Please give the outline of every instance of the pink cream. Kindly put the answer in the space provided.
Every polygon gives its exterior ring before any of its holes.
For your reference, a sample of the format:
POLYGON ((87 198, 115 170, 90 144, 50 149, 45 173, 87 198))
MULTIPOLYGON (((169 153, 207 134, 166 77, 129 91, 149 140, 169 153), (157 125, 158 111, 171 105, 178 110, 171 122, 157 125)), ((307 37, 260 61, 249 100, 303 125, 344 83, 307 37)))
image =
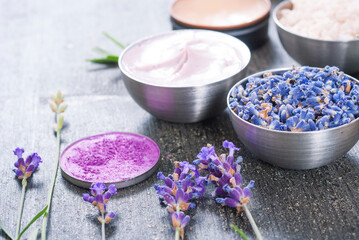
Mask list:
POLYGON ((174 19, 182 24, 190 27, 199 28, 223 30, 226 29, 233 29, 245 27, 258 22, 263 19, 270 13, 271 3, 269 0, 177 0, 172 4, 171 11, 171 15, 174 19))
POLYGON ((133 78, 140 81, 152 84, 166 86, 176 86, 180 87, 187 86, 196 86, 214 82, 224 79, 233 75, 243 68, 243 64, 242 57, 239 51, 241 42, 234 38, 225 34, 212 31, 194 30, 185 30, 183 31, 175 31, 149 38, 134 44, 125 51, 121 59, 124 71, 133 78))
POLYGON ((160 154, 157 144, 150 139, 144 136, 130 133, 113 132, 89 137, 80 140, 74 143, 64 150, 60 158, 60 165, 63 171, 68 175, 79 180, 87 182, 95 182, 112 183, 119 182, 134 178, 150 170, 158 161, 160 154))

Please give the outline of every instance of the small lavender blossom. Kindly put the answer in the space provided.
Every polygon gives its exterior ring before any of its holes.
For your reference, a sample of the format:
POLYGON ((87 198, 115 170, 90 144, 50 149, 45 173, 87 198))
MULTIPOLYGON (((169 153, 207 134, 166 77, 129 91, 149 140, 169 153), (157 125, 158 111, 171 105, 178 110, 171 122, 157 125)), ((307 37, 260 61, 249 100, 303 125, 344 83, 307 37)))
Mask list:
POLYGON ((13 152, 15 156, 16 155, 18 158, 22 158, 22 154, 24 153, 24 149, 20 148, 16 148, 13 152))
MULTIPOLYGON (((231 142, 225 140, 223 143, 223 147, 229 150, 228 156, 225 154, 217 155, 213 146, 209 144, 201 149, 201 152, 197 155, 198 159, 193 162, 194 164, 198 165, 199 172, 206 172, 207 174, 206 178, 217 187, 212 194, 214 196, 221 196, 215 199, 218 203, 235 208, 239 211, 244 210, 256 235, 257 239, 261 240, 263 239, 259 230, 247 206, 250 200, 251 191, 250 189, 254 187, 254 183, 253 179, 246 187, 242 187, 242 177, 240 173, 241 168, 239 164, 243 159, 239 156, 235 161, 234 157, 234 153, 240 150, 231 142)), ((253 114, 263 114, 258 112, 253 111, 253 114)))
POLYGON ((193 162, 198 165, 200 171, 208 171, 207 179, 217 186, 215 190, 212 194, 214 196, 220 196, 223 198, 217 198, 217 203, 222 203, 235 208, 240 211, 243 205, 249 202, 250 190, 254 185, 254 181, 251 181, 249 185, 245 188, 241 187, 242 183, 242 177, 240 173, 241 168, 239 164, 243 160, 241 156, 234 160, 234 153, 240 150, 231 142, 225 140, 223 143, 223 147, 229 150, 228 156, 225 154, 217 155, 213 146, 209 145, 201 149, 201 153, 197 154, 198 159, 193 162))
POLYGON ((246 187, 242 189, 241 187, 237 186, 233 188, 231 188, 227 185, 224 186, 225 191, 230 195, 226 198, 216 198, 217 203, 219 203, 235 208, 239 211, 243 210, 243 205, 248 203, 251 195, 250 188, 254 187, 254 181, 252 180, 246 187))
POLYGON ((240 173, 240 166, 239 164, 242 160, 241 156, 234 161, 234 152, 240 150, 233 143, 226 141, 223 142, 223 147, 228 148, 229 152, 228 156, 223 154, 219 156, 215 153, 214 147, 210 145, 201 149, 201 153, 198 154, 197 157, 201 157, 199 159, 194 161, 194 164, 198 164, 199 169, 201 172, 205 171, 209 172, 207 175, 207 179, 216 185, 217 187, 212 195, 226 196, 227 192, 224 190, 224 186, 227 185, 234 187, 242 184, 242 177, 240 173), (209 154, 204 154, 208 152, 212 152, 209 154))
MULTIPOLYGON (((26 229, 21 233, 20 232, 21 222, 24 205, 25 196, 27 184, 28 184, 27 179, 31 177, 32 173, 39 167, 39 165, 42 161, 41 162, 41 157, 36 153, 30 154, 25 161, 23 157, 24 149, 20 148, 16 148, 13 152, 16 157, 17 157, 17 161, 14 163, 15 169, 13 169, 13 171, 18 179, 22 180, 22 192, 20 200, 20 204, 18 216, 18 221, 16 227, 16 232, 15 239, 20 239, 21 236, 26 229)), ((45 209, 46 210, 47 206, 45 209)))
POLYGON ((113 212, 108 213, 105 217, 105 223, 108 223, 117 215, 113 212))
POLYGON ((159 195, 160 202, 166 205, 168 207, 166 208, 171 214, 171 220, 175 229, 180 235, 183 240, 184 228, 188 223, 191 217, 185 215, 185 213, 183 212, 195 207, 195 203, 189 201, 193 200, 191 199, 202 197, 205 191, 205 187, 209 181, 204 177, 200 177, 199 172, 195 166, 186 162, 175 162, 175 169, 173 174, 168 175, 166 178, 163 173, 159 172, 156 176, 163 181, 165 185, 163 186, 155 185, 154 187, 159 195))
POLYGON ((185 211, 189 209, 195 207, 195 203, 191 203, 190 200, 194 198, 202 197, 205 191, 205 186, 207 182, 205 178, 199 176, 199 173, 195 166, 186 162, 175 162, 175 168, 174 173, 166 177, 160 171, 157 175, 158 178, 164 181, 165 186, 155 185, 155 188, 160 196, 160 201, 167 205, 167 210, 171 213, 179 208, 180 210, 185 211))
MULTIPOLYGON (((117 193, 117 190, 114 184, 110 185, 107 188, 106 185, 102 183, 93 183, 90 188, 91 191, 91 195, 86 193, 83 194, 83 200, 90 203, 95 206, 97 206, 101 214, 105 214, 107 211, 107 204, 109 200, 112 196, 113 195, 117 193)), ((107 214, 104 218, 100 217, 98 219, 101 223, 103 222, 108 223, 115 217, 115 213, 111 212, 107 214)))
POLYGON ((190 217, 189 216, 184 214, 184 212, 180 211, 179 213, 175 212, 171 213, 171 219, 174 229, 179 228, 179 232, 182 239, 184 238, 184 229, 189 222, 190 221, 190 217))
POLYGON ((298 132, 322 130, 340 126, 349 123, 359 117, 359 103, 358 99, 359 91, 359 86, 357 82, 353 81, 336 67, 331 67, 327 66, 322 69, 306 67, 294 68, 282 74, 275 75, 271 73, 267 73, 260 77, 249 78, 245 86, 237 86, 231 93, 229 101, 230 107, 239 117, 256 125, 274 130, 298 132))
POLYGON ((21 179, 26 179, 31 177, 32 173, 36 170, 41 162, 41 157, 36 153, 34 153, 30 155, 26 158, 26 160, 23 159, 22 154, 24 153, 24 149, 20 148, 16 148, 13 152, 16 157, 17 155, 18 159, 14 164, 14 165, 16 169, 12 169, 15 173, 17 178, 23 180, 21 179))

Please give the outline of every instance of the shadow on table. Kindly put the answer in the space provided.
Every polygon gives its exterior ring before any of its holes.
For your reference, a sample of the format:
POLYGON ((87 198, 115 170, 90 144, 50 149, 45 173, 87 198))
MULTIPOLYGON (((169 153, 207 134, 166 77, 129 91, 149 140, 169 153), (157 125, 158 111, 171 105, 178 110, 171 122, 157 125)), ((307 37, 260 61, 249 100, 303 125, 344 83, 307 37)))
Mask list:
POLYGON ((96 65, 94 68, 88 69, 88 72, 93 72, 102 71, 114 69, 118 69, 118 67, 119 69, 118 64, 114 64, 116 63, 112 64, 100 65, 96 65))

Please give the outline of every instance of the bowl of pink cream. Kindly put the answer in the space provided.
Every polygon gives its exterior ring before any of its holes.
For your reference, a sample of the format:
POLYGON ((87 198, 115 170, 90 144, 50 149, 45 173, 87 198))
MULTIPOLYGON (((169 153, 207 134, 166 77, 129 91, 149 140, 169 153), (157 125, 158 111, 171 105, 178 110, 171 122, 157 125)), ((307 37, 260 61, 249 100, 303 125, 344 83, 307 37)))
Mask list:
POLYGON ((119 59, 119 64, 125 85, 132 98, 145 110, 157 118, 172 122, 188 123, 201 121, 219 114, 226 108, 226 94, 232 86, 246 75, 247 68, 251 55, 247 46, 239 40, 227 34, 208 30, 177 30, 145 38, 132 44, 125 49, 119 59))

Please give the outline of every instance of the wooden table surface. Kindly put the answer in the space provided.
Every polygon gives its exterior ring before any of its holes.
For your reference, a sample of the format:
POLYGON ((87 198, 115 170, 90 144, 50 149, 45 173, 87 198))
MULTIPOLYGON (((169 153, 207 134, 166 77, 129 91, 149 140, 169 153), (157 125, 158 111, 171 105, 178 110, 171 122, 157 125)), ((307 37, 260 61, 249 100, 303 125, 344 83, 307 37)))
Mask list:
MULTIPOLYGON (((112 131, 123 131, 143 134, 155 140, 162 149, 159 170, 167 174, 171 172, 174 161, 193 161, 202 146, 210 142, 219 149, 223 140, 227 139, 242 147, 240 154, 245 158, 242 165, 245 182, 255 179, 256 185, 249 207, 265 239, 359 239, 359 148, 358 144, 345 156, 326 166, 316 169, 304 171, 287 170, 272 166, 259 160, 242 145, 234 132, 226 112, 215 118, 193 124, 175 124, 159 120, 142 110, 131 98, 125 88, 118 68, 87 63, 84 59, 98 56, 91 50, 95 46, 101 46, 119 54, 119 49, 101 34, 105 30, 126 44, 146 36, 171 30, 168 10, 171 1, 165 0, 146 1, 142 0, 64 0, 60 1, 26 0, 0 1, 0 159, 0 188, 3 192, 0 196, 1 221, 14 233, 17 219, 17 210, 21 193, 21 185, 14 177, 12 170, 15 159, 12 150, 19 146, 25 148, 25 153, 38 152, 44 161, 29 183, 24 209, 23 226, 44 206, 55 161, 56 140, 52 131, 54 116, 47 105, 50 94, 60 89, 66 94, 66 101, 69 105, 65 115, 66 126, 62 136, 62 150, 74 141, 86 136, 112 131)), ((107 239, 173 239, 174 235, 167 212, 159 203, 153 185, 158 182, 155 175, 135 186, 123 189, 109 202, 108 209, 117 213, 118 217, 107 226, 107 239)), ((100 239, 100 228, 96 209, 82 200, 82 194, 87 191, 69 183, 59 174, 56 183, 48 230, 48 239, 68 240, 73 239, 100 239)), ((185 239, 234 239, 239 238, 230 227, 231 223, 237 225, 253 239, 253 233, 245 215, 227 207, 222 207, 208 195, 197 203, 197 207, 190 212, 191 220, 185 234, 185 239)), ((273 68, 288 67, 295 63, 282 48, 272 22, 270 28, 270 40, 262 47, 252 52, 252 58, 249 68, 250 73, 273 68)), ((40 226, 41 220, 33 225, 40 226)))

